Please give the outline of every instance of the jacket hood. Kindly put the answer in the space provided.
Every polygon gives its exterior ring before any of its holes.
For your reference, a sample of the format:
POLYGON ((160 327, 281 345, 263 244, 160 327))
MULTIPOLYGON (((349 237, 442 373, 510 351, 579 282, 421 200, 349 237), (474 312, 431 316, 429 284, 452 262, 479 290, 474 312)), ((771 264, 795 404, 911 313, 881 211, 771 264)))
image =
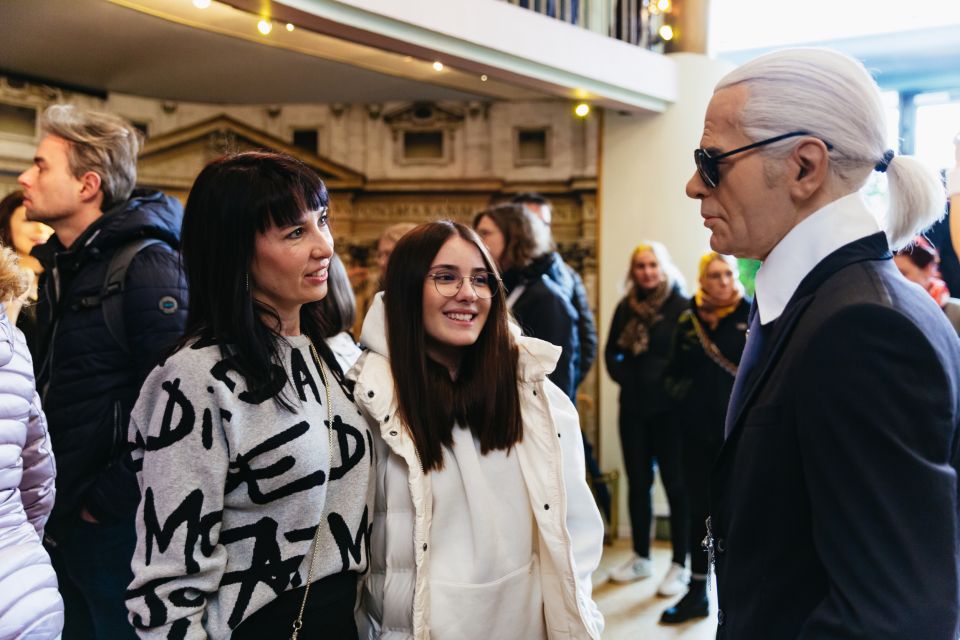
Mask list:
MULTIPOLYGON (((157 238, 178 249, 183 218, 183 208, 179 201, 158 191, 138 189, 132 193, 131 197, 105 213, 85 230, 68 251, 80 251, 88 248, 109 249, 139 237, 157 238)), ((64 248, 55 235, 46 244, 36 247, 31 253, 43 263, 52 260, 54 254, 65 252, 64 248)))
MULTIPOLYGON (((518 373, 521 380, 536 381, 546 378, 555 368, 561 354, 561 348, 542 340, 522 335, 519 327, 511 320, 510 329, 519 347, 518 373)), ((385 306, 383 302, 383 292, 379 292, 375 296, 364 320, 360 340, 362 346, 388 360, 390 359, 386 330, 385 306)))

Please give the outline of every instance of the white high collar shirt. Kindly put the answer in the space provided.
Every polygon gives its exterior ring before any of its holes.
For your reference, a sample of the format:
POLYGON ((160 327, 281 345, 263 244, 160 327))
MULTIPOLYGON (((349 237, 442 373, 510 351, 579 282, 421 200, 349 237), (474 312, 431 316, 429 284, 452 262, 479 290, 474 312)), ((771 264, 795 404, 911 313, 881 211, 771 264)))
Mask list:
POLYGON ((880 225, 876 217, 865 204, 858 191, 832 202, 810 215, 789 231, 770 253, 758 271, 755 282, 756 301, 761 324, 767 324, 779 318, 802 281, 824 258, 845 245, 881 231, 880 225))

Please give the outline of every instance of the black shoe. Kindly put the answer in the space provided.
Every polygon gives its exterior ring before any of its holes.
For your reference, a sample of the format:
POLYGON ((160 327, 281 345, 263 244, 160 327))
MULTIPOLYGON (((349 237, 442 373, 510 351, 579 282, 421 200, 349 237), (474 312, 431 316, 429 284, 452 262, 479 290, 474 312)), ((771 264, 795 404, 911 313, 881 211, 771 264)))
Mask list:
POLYGON ((709 616, 709 602, 704 588, 697 588, 692 586, 685 596, 673 606, 664 611, 659 622, 663 624, 675 624, 682 623, 695 618, 701 618, 709 616))

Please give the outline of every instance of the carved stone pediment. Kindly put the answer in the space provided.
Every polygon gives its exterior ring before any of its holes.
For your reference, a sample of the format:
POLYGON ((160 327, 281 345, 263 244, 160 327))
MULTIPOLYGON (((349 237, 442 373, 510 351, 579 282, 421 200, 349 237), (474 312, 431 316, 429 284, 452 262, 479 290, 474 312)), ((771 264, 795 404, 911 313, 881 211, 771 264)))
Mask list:
POLYGON ((393 110, 384 115, 384 122, 394 129, 445 128, 456 128, 465 120, 465 111, 460 108, 440 105, 427 102, 416 102, 393 110))
POLYGON ((152 138, 147 141, 140 156, 138 170, 140 184, 170 190, 187 190, 199 172, 209 161, 223 154, 254 150, 282 152, 297 158, 315 170, 331 190, 358 189, 367 181, 362 174, 324 157, 309 152, 224 114, 216 116, 152 138))

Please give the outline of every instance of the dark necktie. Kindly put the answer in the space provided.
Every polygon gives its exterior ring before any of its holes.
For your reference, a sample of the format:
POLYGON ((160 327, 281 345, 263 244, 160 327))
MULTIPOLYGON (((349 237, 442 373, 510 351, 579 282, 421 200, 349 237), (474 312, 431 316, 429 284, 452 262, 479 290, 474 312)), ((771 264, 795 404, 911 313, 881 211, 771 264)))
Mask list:
POLYGON ((729 436, 734 426, 734 422, 744 400, 744 395, 750 388, 746 385, 751 379, 762 354, 765 339, 774 323, 770 323, 766 326, 761 325, 757 304, 755 299, 750 314, 750 324, 744 350, 742 354, 727 410, 725 425, 725 439, 729 436))

